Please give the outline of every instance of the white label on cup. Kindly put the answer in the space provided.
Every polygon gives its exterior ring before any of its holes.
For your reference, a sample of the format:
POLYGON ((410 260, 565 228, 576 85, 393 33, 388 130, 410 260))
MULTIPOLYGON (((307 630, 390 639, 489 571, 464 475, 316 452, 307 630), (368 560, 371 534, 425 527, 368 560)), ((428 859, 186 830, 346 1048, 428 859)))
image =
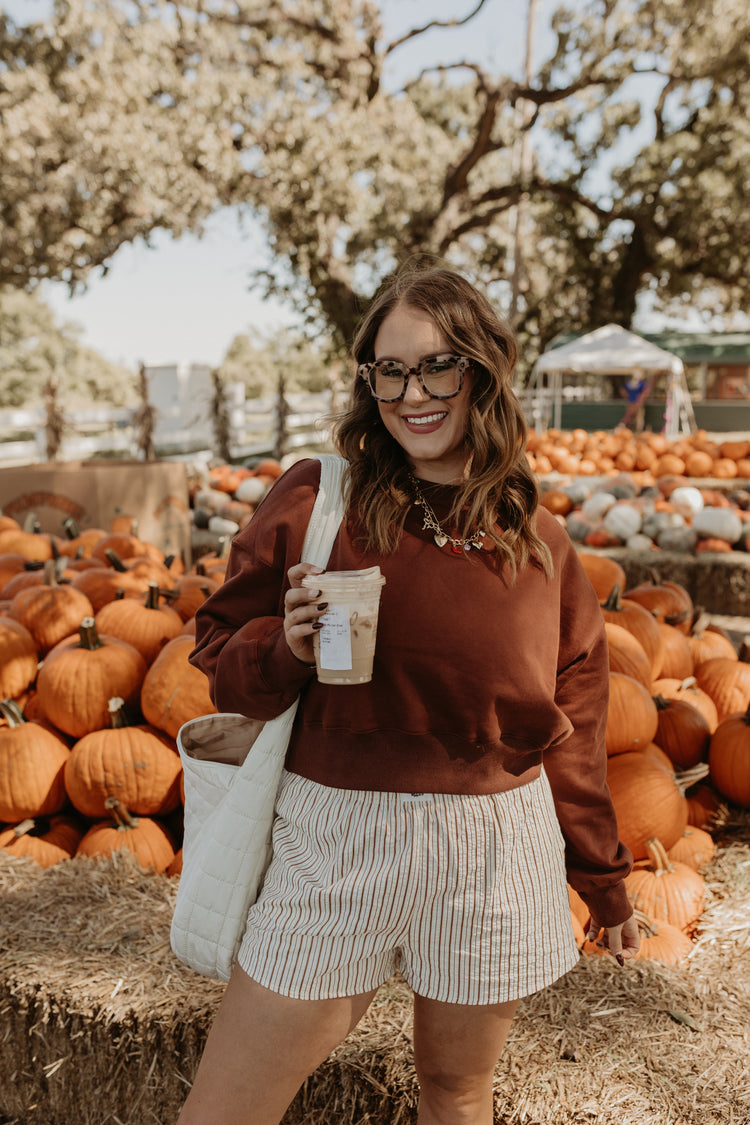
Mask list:
POLYGON ((337 606, 333 605, 319 620, 323 623, 323 627, 320 631, 320 665, 322 669, 333 670, 349 670, 352 666, 352 655, 350 625, 350 610, 348 606, 337 606))

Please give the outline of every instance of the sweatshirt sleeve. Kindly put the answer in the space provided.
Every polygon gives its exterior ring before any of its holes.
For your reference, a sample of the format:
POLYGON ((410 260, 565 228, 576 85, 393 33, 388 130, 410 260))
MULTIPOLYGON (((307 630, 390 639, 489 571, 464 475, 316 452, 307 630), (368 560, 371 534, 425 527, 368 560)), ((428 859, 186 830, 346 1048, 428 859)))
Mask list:
POLYGON ((555 702, 574 726, 571 734, 545 751, 544 761, 565 843, 568 880, 603 925, 619 925, 633 913, 622 881, 632 868, 632 853, 619 841, 616 815, 606 780, 607 760, 605 741, 609 685, 608 651, 603 617, 594 591, 565 532, 560 550, 553 550, 560 592, 560 635, 555 702))
POLYGON ((289 586, 287 570, 299 562, 307 528, 320 481, 320 462, 306 459, 289 468, 273 486, 246 527, 233 540, 224 583, 202 605, 196 615, 196 642, 189 661, 208 676, 211 699, 219 711, 240 713, 255 719, 268 720, 286 711, 315 672, 296 658, 287 644, 283 627, 284 597, 289 586))

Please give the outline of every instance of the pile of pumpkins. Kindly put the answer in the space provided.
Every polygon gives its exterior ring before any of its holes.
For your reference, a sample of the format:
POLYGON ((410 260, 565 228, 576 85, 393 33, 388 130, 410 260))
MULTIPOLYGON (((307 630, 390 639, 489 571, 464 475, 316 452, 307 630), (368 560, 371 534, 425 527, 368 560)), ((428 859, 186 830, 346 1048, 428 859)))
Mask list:
MULTIPOLYGON (((617 814, 620 839, 630 848, 636 863, 625 884, 642 930, 642 956, 675 964, 691 951, 691 936, 706 901, 701 871, 715 852, 710 830, 725 801, 750 809, 750 667, 743 647, 739 654, 728 635, 697 610, 684 586, 655 577, 626 591, 624 571, 614 559, 583 551, 578 555, 599 598, 607 635, 610 671, 610 694, 606 729, 607 779, 617 814)), ((571 890, 574 925, 584 952, 602 952, 597 945, 583 940, 587 909, 571 890)))
POLYGON ((189 486, 193 526, 201 530, 206 530, 217 536, 232 536, 245 527, 252 517, 257 506, 274 482, 284 471, 281 463, 274 457, 256 459, 250 465, 238 465, 222 462, 211 465, 204 473, 194 475, 189 486))
MULTIPOLYGON (((31 532, 0 515, 0 848, 47 865, 78 855, 102 855, 123 847, 133 852, 143 866, 172 875, 181 871, 181 769, 175 741, 180 725, 213 709, 204 675, 189 664, 196 610, 222 580, 226 560, 206 553, 190 571, 117 521, 108 529, 68 530, 63 538, 31 532)), ((750 808, 750 666, 740 659, 729 638, 697 616, 687 591, 676 584, 657 581, 625 591, 625 573, 615 560, 584 551, 580 557, 600 601, 608 638, 611 688, 606 734, 609 780, 622 837, 637 861, 627 887, 642 920, 645 956, 674 961, 685 955, 704 898, 700 868, 712 858, 711 823, 724 799, 750 808)), ((583 949, 598 949, 583 939, 589 912, 571 889, 573 925, 583 949)))
POLYGON ((564 483, 546 478, 540 478, 541 502, 565 528, 573 541, 587 547, 624 547, 635 552, 671 551, 694 554, 750 551, 750 490, 736 488, 725 492, 720 489, 690 485, 683 476, 661 475, 650 483, 643 483, 641 473, 618 472, 604 477, 587 477, 564 483))
POLYGON ((194 643, 194 612, 222 581, 227 561, 207 553, 188 573, 179 559, 167 558, 154 544, 140 540, 131 528, 90 529, 62 538, 30 532, 8 517, 0 516, 0 846, 15 855, 29 855, 46 865, 76 854, 96 855, 126 846, 145 867, 177 874, 181 865, 181 767, 175 739, 180 726, 190 718, 213 711, 205 676, 187 662, 194 643))

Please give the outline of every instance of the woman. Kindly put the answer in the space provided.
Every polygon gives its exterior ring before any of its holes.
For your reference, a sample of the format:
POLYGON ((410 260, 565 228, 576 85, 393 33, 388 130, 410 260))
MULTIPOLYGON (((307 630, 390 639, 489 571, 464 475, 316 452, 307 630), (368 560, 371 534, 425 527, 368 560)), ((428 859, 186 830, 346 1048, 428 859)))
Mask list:
POLYGON ((304 575, 322 572, 298 561, 321 470, 315 460, 304 460, 287 470, 234 543, 225 583, 199 611, 194 663, 208 674, 216 708, 267 720, 302 695, 277 799, 273 860, 257 903, 179 1125, 268 1125, 278 1122, 301 1084, 355 1026, 381 984, 398 968, 414 991, 414 1059, 420 1083, 419 1125, 488 1125, 492 1120, 492 1080, 518 999, 549 984, 572 967, 578 956, 571 929, 565 873, 592 911, 590 934, 600 933, 617 960, 636 955, 639 934, 622 884, 632 859, 620 842, 604 775, 608 669, 601 609, 564 531, 537 503, 536 487, 524 455, 525 425, 510 383, 517 352, 511 335, 476 288, 448 269, 400 274, 372 302, 353 343, 358 368, 350 408, 335 427, 338 447, 348 461, 348 509, 328 563, 332 571, 379 565, 384 577, 372 683, 332 687, 316 681, 312 638, 327 610, 319 591, 302 587, 304 575))

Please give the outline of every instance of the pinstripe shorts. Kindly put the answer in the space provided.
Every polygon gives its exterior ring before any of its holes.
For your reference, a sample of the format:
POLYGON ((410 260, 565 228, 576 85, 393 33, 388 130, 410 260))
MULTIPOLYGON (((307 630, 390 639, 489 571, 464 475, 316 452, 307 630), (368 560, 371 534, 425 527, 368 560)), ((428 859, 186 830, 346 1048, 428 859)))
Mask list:
POLYGON ((487 795, 415 794, 346 790, 328 787, 285 771, 279 788, 273 834, 273 856, 260 897, 251 908, 237 963, 253 980, 278 993, 303 1000, 351 996, 377 988, 398 969, 416 994, 442 1002, 482 1005, 504 1002, 536 992, 570 970, 578 959, 571 923, 564 862, 564 845, 546 775, 513 791, 487 795))

